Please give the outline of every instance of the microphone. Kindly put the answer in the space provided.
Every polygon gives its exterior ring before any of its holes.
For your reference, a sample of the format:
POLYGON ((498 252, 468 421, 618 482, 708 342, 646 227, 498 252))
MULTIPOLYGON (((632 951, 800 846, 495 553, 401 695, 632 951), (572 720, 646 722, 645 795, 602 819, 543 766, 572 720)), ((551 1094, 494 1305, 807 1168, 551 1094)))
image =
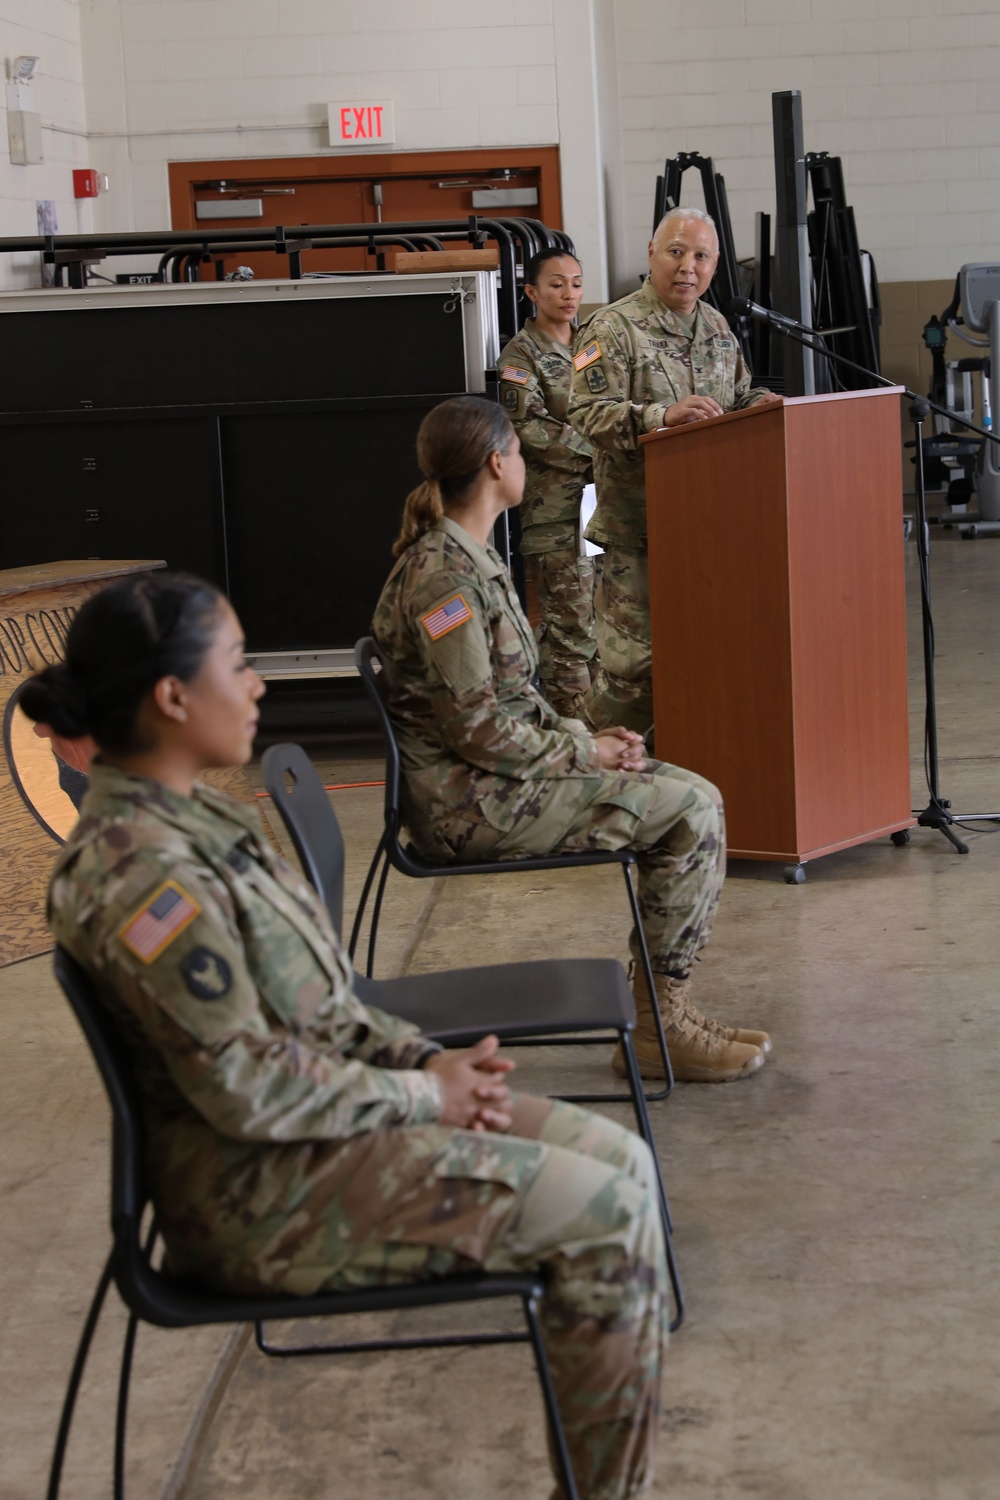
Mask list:
POLYGON ((728 311, 730 315, 738 317, 748 317, 768 323, 779 331, 800 332, 816 337, 816 330, 791 318, 764 307, 746 298, 740 297, 731 300, 728 311))

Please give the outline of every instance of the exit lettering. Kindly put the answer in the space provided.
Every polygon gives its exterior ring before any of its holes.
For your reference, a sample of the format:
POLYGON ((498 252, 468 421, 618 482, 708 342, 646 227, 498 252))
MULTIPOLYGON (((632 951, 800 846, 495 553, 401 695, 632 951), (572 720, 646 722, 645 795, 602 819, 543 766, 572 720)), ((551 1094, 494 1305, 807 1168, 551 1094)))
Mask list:
POLYGON ((332 145, 365 145, 373 143, 389 143, 395 140, 393 105, 391 101, 332 102, 328 107, 330 137, 332 145))

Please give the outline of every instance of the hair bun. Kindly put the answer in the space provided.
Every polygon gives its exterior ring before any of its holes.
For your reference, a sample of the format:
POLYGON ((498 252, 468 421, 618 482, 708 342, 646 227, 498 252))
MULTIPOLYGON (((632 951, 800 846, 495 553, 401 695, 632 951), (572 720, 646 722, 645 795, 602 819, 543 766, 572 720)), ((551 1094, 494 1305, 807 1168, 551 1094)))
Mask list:
POLYGON ((29 718, 48 725, 58 734, 68 739, 78 738, 88 733, 86 690, 82 680, 64 661, 49 666, 25 683, 19 699, 20 706, 29 718))

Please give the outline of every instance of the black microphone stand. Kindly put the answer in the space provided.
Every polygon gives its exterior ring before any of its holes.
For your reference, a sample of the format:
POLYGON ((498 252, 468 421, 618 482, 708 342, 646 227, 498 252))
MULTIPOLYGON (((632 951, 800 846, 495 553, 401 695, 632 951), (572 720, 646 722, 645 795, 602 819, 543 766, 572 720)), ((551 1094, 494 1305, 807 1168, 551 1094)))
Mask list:
MULTIPOLYGON (((909 415, 914 427, 916 476, 916 538, 920 580, 925 693, 925 771, 929 793, 928 805, 916 813, 918 825, 938 830, 961 855, 970 850, 954 831, 953 825, 962 822, 1000 822, 1000 812, 976 814, 956 814, 950 811, 952 803, 940 794, 934 662, 934 633, 930 599, 930 546, 922 447, 922 427, 931 409, 992 441, 1000 441, 999 435, 976 425, 904 386, 903 391, 910 400, 909 415)), ((868 369, 825 347, 820 333, 803 325, 789 326, 792 320, 770 317, 766 308, 753 313, 741 312, 739 316, 755 316, 767 322, 775 331, 800 343, 805 347, 861 374, 875 384, 894 387, 897 383, 868 369)))

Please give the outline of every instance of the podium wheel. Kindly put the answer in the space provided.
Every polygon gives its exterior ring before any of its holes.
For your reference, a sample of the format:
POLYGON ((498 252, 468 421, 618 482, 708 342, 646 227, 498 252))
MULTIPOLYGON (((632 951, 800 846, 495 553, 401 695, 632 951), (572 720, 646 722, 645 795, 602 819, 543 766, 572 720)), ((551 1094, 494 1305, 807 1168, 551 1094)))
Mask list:
POLYGON ((905 829, 896 831, 891 834, 891 843, 897 847, 902 847, 908 845, 910 841, 910 834, 909 830, 905 829))
POLYGON ((803 863, 797 864, 789 864, 785 865, 783 874, 785 882, 789 884, 800 884, 804 883, 806 876, 805 867, 803 863))

